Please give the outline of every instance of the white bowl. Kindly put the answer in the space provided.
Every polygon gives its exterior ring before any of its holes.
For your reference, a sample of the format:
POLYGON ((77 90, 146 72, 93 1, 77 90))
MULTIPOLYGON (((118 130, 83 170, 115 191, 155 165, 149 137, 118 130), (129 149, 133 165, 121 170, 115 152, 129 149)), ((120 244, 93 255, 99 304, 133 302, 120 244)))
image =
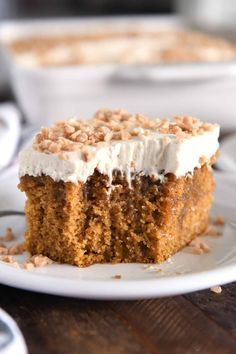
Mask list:
POLYGON ((11 83, 17 99, 29 122, 40 124, 48 124, 57 119, 63 118, 74 115, 88 117, 100 107, 109 107, 113 108, 122 107, 133 112, 140 112, 152 116, 172 116, 178 114, 193 115, 210 122, 219 122, 225 130, 236 128, 236 120, 234 102, 236 91, 236 62, 220 63, 145 65, 120 65, 116 64, 68 66, 53 68, 38 67, 32 68, 20 64, 9 52, 5 43, 11 39, 33 35, 49 33, 59 33, 63 28, 63 33, 69 33, 75 30, 80 32, 100 30, 106 28, 145 28, 145 26, 158 28, 162 27, 179 29, 184 27, 178 19, 170 17, 144 17, 135 17, 88 19, 57 20, 11 22, 3 24, 0 28, 0 37, 11 75, 11 83))

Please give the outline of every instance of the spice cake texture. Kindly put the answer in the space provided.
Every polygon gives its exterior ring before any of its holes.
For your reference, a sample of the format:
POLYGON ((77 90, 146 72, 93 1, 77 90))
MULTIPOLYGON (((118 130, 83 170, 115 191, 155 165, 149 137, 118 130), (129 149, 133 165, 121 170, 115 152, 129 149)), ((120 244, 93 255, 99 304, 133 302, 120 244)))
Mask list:
POLYGON ((61 263, 68 263, 80 266, 87 266, 94 263, 119 262, 134 262, 151 263, 162 262, 189 243, 207 228, 209 211, 211 207, 214 182, 211 167, 215 160, 218 149, 219 125, 204 123, 194 117, 174 117, 172 121, 165 119, 150 119, 139 114, 130 114, 123 110, 104 110, 97 111, 92 119, 85 121, 74 118, 57 122, 50 128, 42 128, 31 146, 24 149, 20 155, 20 190, 26 193, 27 198, 25 210, 28 226, 25 237, 27 250, 32 254, 41 254, 61 263))

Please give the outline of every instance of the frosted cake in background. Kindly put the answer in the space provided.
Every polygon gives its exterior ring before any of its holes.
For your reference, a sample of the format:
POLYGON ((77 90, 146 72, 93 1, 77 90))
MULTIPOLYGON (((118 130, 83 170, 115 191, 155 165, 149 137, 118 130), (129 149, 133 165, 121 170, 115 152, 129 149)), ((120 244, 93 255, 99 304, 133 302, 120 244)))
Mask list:
POLYGON ((109 63, 132 64, 153 64, 187 62, 216 62, 234 60, 236 57, 236 45, 223 39, 197 32, 185 30, 177 30, 143 31, 139 32, 134 29, 129 31, 123 32, 99 33, 89 34, 75 34, 60 36, 38 36, 18 39, 10 41, 8 45, 11 51, 19 62, 28 66, 62 66, 86 64, 105 64, 109 63))

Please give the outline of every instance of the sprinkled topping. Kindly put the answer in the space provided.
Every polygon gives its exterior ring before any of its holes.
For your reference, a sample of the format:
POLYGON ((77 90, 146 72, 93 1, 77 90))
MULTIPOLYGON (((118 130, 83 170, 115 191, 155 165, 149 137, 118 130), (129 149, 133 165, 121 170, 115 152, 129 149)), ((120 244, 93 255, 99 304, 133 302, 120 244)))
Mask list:
POLYGON ((88 146, 100 146, 107 145, 112 141, 118 140, 123 141, 129 140, 141 135, 146 136, 150 135, 152 131, 167 134, 174 134, 179 140, 193 136, 200 135, 207 131, 211 131, 215 126, 202 122, 196 118, 188 116, 175 116, 172 122, 166 118, 162 119, 151 119, 139 114, 131 114, 121 109, 112 110, 102 109, 95 113, 94 117, 87 121, 74 118, 67 120, 58 121, 50 128, 43 127, 35 139, 34 144, 34 149, 46 153, 58 153, 61 160, 67 160, 66 152, 71 151, 81 151, 84 161, 89 161, 93 156, 88 146))

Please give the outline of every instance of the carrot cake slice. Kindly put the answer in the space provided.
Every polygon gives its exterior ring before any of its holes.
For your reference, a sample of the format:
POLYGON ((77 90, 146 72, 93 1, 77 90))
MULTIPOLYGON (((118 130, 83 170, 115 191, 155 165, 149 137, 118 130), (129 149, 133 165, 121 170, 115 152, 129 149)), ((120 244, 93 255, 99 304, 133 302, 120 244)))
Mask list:
POLYGON ((172 121, 165 119, 150 119, 139 114, 130 114, 123 110, 100 110, 88 121, 73 118, 57 122, 50 128, 42 128, 32 144, 20 153, 20 190, 25 192, 27 197, 25 210, 28 226, 25 237, 27 250, 32 254, 41 254, 59 262, 85 266, 95 263, 116 262, 135 262, 150 263, 161 262, 178 251, 206 229, 208 222, 208 215, 211 207, 214 184, 211 166, 215 160, 219 146, 218 142, 219 128, 217 124, 204 123, 194 117, 182 116, 174 117, 172 121))

